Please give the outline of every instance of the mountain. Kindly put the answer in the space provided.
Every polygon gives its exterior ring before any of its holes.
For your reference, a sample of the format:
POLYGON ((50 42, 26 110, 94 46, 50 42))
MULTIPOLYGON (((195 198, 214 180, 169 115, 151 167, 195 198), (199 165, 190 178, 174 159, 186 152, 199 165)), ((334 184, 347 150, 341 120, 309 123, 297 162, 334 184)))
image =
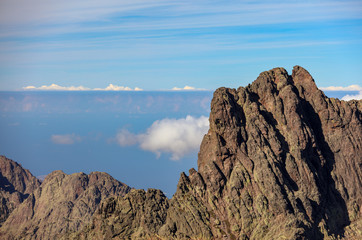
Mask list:
POLYGON ((29 196, 34 190, 40 186, 40 181, 35 177, 27 170, 25 169, 19 164, 9 159, 4 156, 0 156, 0 227, 7 218, 8 218, 9 214, 29 196))
POLYGON ((236 89, 220 88, 215 91, 211 104, 210 129, 203 139, 198 157, 198 170, 190 169, 189 174, 182 173, 174 196, 169 200, 160 190, 150 189, 146 191, 126 188, 119 195, 114 187, 118 181, 111 181, 106 186, 100 181, 91 181, 92 175, 79 174, 66 175, 60 171, 54 172, 22 203, 13 211, 0 229, 0 238, 33 239, 244 239, 362 239, 362 101, 342 101, 327 97, 317 87, 311 75, 303 67, 295 66, 290 76, 284 68, 277 68, 264 72, 250 85, 236 89))
POLYGON ((93 214, 102 200, 112 196, 123 196, 130 191, 130 187, 114 179, 106 173, 98 172, 93 172, 88 175, 83 173, 77 173, 68 175, 60 171, 54 171, 46 177, 39 187, 34 190, 25 201, 14 210, 0 229, 0 239, 57 239, 66 233, 77 231, 89 222, 93 214))
MULTIPOLYGON (((347 102, 327 97, 319 90, 310 74, 303 67, 295 66, 290 76, 284 68, 276 68, 263 73, 250 85, 236 89, 220 88, 215 91, 211 105, 210 122, 210 129, 203 139, 198 158, 198 171, 191 169, 188 176, 182 173, 174 196, 168 202, 161 198, 161 206, 169 205, 165 216, 164 207, 142 209, 143 221, 149 223, 144 227, 140 224, 122 224, 129 219, 129 207, 123 199, 105 201, 94 217, 93 223, 73 237, 77 239, 123 239, 134 236, 163 239, 361 239, 362 191, 362 130, 361 115, 362 101, 351 101, 347 102), (151 222, 157 216, 157 223, 151 222), (98 226, 103 226, 103 233, 98 226)), ((132 196, 140 201, 145 201, 150 204, 148 198, 132 196)), ((131 207, 133 216, 142 213, 131 207)))

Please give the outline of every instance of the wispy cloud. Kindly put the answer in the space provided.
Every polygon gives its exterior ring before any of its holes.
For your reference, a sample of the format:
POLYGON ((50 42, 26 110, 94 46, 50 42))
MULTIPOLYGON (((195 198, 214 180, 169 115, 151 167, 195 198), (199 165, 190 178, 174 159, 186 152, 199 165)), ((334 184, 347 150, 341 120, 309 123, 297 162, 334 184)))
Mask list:
POLYGON ((140 136, 134 134, 130 132, 126 129, 123 129, 119 130, 116 136, 117 143, 121 146, 123 147, 125 146, 129 146, 137 144, 140 140, 140 136))
POLYGON ((125 129, 118 132, 116 138, 117 141, 120 146, 126 146, 138 144, 142 150, 154 152, 158 157, 163 153, 171 153, 171 160, 178 160, 189 153, 198 150, 204 134, 206 134, 209 127, 209 122, 207 116, 202 116, 198 118, 187 116, 186 118, 176 119, 170 119, 166 118, 161 120, 156 121, 149 127, 145 133, 138 134, 134 134, 125 129))
POLYGON ((350 95, 348 94, 341 99, 347 101, 352 100, 361 100, 362 98, 362 90, 360 91, 359 92, 359 93, 355 95, 350 95))
POLYGON ((130 30, 135 31, 165 29, 181 29, 238 26, 298 22, 335 19, 360 19, 362 7, 361 1, 319 1, 315 2, 283 1, 270 2, 260 1, 247 2, 243 1, 215 1, 211 4, 207 1, 183 1, 157 0, 149 1, 145 0, 123 1, 117 1, 111 0, 99 2, 95 1, 70 1, 66 0, 61 2, 37 0, 31 1, 17 1, 5 0, 1 2, 0 15, 0 22, 5 26, 20 26, 10 31, 2 31, 3 35, 43 34, 65 33, 83 31, 89 32, 130 30), (102 24, 84 26, 80 24, 98 21, 103 20, 102 24), (128 16, 138 16, 137 21, 129 20, 128 16), (32 26, 31 30, 27 30, 26 26, 32 26), (122 21, 113 21, 116 19, 122 19, 122 21))
POLYGON ((346 87, 340 86, 332 86, 324 87, 320 87, 321 90, 326 91, 362 91, 362 87, 358 85, 351 85, 346 87))
POLYGON ((51 141, 55 144, 66 145, 70 145, 81 141, 81 137, 80 136, 73 133, 72 134, 56 135, 52 135, 51 137, 51 141))
POLYGON ((110 84, 105 88, 94 88, 92 89, 87 87, 81 86, 76 87, 74 86, 66 87, 55 84, 52 84, 48 86, 46 85, 44 85, 40 87, 30 86, 23 87, 23 90, 41 90, 60 91, 92 91, 90 90, 99 91, 142 91, 143 89, 136 87, 133 89, 129 87, 119 86, 111 84, 110 84))

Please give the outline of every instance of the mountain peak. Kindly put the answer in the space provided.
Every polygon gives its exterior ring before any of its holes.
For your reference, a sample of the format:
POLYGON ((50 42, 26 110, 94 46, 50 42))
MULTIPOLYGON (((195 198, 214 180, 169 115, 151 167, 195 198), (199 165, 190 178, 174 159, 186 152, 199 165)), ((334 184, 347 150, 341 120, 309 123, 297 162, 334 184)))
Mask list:
POLYGON ((296 239, 302 237, 309 239, 318 239, 341 235, 345 226, 361 218, 362 213, 349 206, 361 206, 362 202, 362 172, 360 163, 362 130, 360 105, 328 99, 317 87, 310 73, 300 66, 295 66, 290 76, 284 68, 277 68, 264 72, 251 84, 237 89, 220 88, 216 90, 211 104, 210 127, 201 144, 198 162, 198 181, 191 181, 192 177, 181 176, 178 188, 184 190, 175 193, 181 195, 191 195, 196 197, 197 201, 208 207, 208 212, 212 211, 212 215, 197 233, 205 236, 212 236, 218 239, 222 238, 218 231, 225 232, 227 236, 261 239, 278 239, 283 235, 290 239, 296 239), (280 223, 286 221, 294 222, 288 227, 280 223), (214 221, 222 223, 215 226, 214 221), (321 225, 326 231, 320 231, 321 225))

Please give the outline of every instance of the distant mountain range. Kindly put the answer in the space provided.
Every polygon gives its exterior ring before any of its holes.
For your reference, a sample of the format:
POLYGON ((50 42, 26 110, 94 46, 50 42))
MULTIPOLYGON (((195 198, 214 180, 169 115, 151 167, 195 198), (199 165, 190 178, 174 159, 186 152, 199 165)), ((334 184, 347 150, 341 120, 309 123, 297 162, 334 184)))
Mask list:
POLYGON ((150 189, 146 191, 133 189, 104 173, 94 172, 89 174, 79 173, 68 175, 59 170, 49 174, 42 183, 20 165, 4 157, 0 157, 0 239, 7 239, 357 239, 362 239, 362 100, 343 101, 327 97, 319 90, 310 74, 303 67, 296 66, 290 76, 283 67, 264 72, 250 85, 236 89, 220 88, 215 91, 211 104, 210 129, 203 139, 198 157, 198 171, 190 169, 188 176, 182 172, 175 195, 169 200, 160 190, 150 189))

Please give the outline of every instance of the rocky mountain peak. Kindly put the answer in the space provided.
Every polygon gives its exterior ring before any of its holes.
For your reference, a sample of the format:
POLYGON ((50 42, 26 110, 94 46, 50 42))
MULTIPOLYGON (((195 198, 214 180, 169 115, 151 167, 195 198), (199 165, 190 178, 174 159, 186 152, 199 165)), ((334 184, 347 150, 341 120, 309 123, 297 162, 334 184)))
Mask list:
POLYGON ((180 195, 191 194, 208 207, 207 212, 213 211, 208 223, 202 228, 204 236, 223 237, 218 231, 225 232, 227 236, 244 237, 256 239, 265 238, 277 238, 278 229, 292 239, 300 237, 311 239, 319 239, 329 236, 339 236, 343 228, 361 217, 360 207, 362 203, 361 140, 362 127, 361 120, 361 103, 355 101, 347 102, 327 98, 317 87, 311 75, 303 67, 295 66, 290 76, 284 68, 277 68, 264 72, 250 85, 236 89, 220 88, 216 90, 211 104, 210 127, 201 144, 198 161, 198 172, 190 170, 190 176, 182 175, 179 184, 175 199, 180 195), (292 223, 289 228, 279 223, 281 219, 292 223), (212 224, 213 221, 224 223, 219 225, 212 224))

